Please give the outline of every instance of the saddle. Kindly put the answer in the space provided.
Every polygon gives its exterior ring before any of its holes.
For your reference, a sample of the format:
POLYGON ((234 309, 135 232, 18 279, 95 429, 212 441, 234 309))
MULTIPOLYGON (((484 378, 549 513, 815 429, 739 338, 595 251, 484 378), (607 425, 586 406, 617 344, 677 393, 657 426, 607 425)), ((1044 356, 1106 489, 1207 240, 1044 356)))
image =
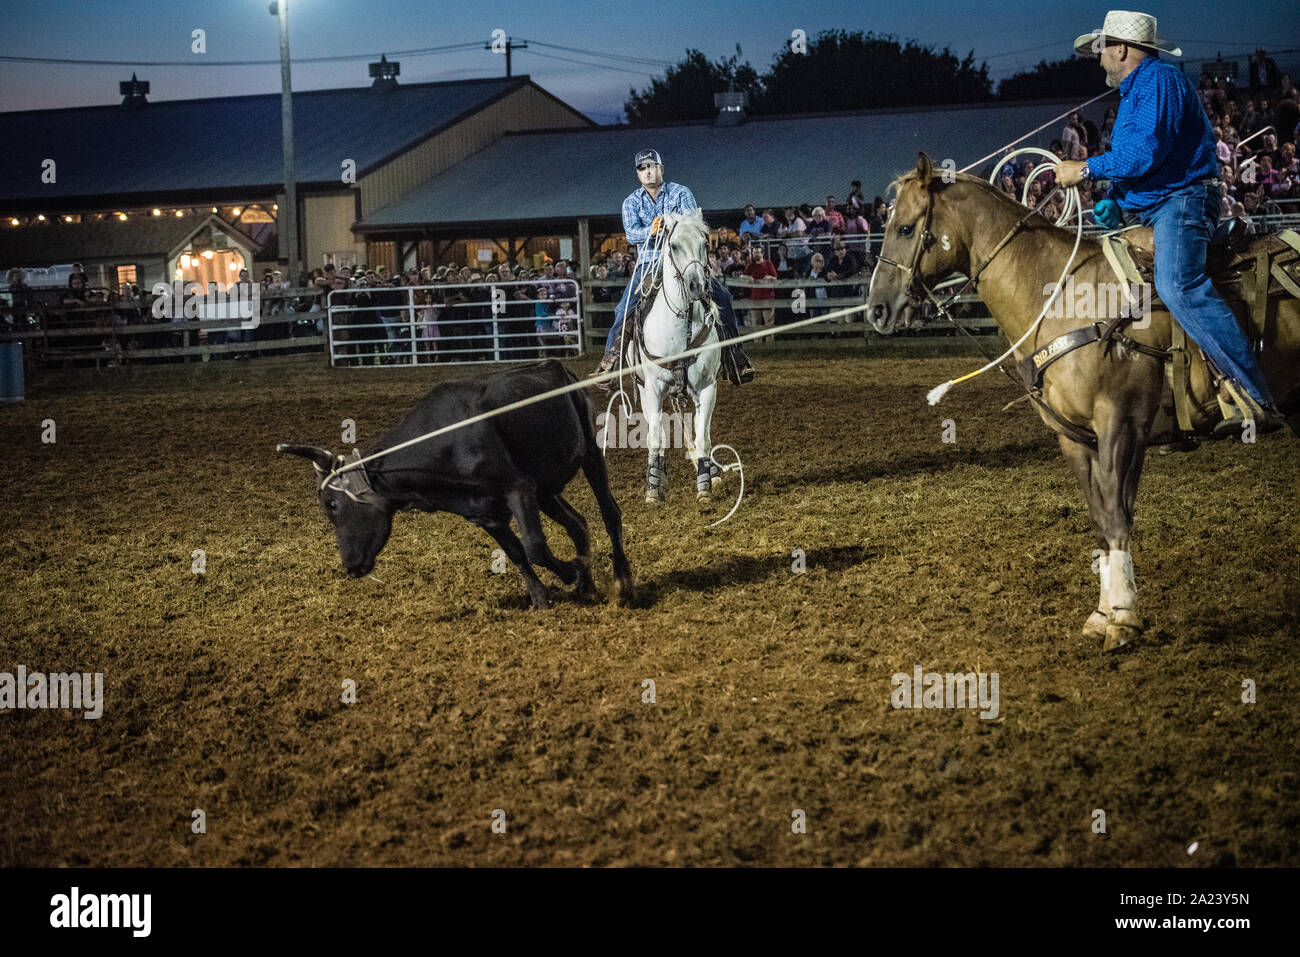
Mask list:
MULTIPOLYGON (((1290 230, 1252 239, 1243 228, 1230 231, 1208 249, 1206 271, 1216 289, 1229 305, 1239 303, 1245 307, 1233 311, 1248 340, 1258 351, 1271 324, 1276 322, 1276 303, 1284 296, 1300 299, 1300 234, 1290 230)), ((1174 398, 1174 410, 1178 430, 1187 438, 1195 433, 1192 422, 1191 356, 1185 331, 1171 314, 1171 342, 1167 350, 1140 343, 1121 331, 1134 317, 1129 316, 1118 316, 1105 323, 1098 322, 1058 337, 1019 364, 1021 376, 1034 393, 1041 389, 1043 373, 1052 363, 1078 348, 1096 342, 1140 352, 1166 361, 1166 379, 1174 398)), ((1141 227, 1101 237, 1102 251, 1126 294, 1130 286, 1154 283, 1154 246, 1152 229, 1141 227)), ((1095 447, 1095 436, 1063 420, 1048 408, 1067 436, 1095 447)), ((1202 350, 1214 393, 1224 377, 1202 350)), ((1232 411, 1218 398, 1226 418, 1232 411)))
MULTIPOLYGON (((1244 334, 1257 352, 1261 347, 1271 319, 1275 321, 1276 301, 1285 295, 1300 299, 1300 235, 1291 230, 1252 239, 1239 223, 1217 243, 1212 243, 1207 254, 1206 271, 1216 289, 1230 306, 1234 303, 1244 304, 1244 309, 1233 310, 1244 334)), ((1103 252, 1122 283, 1154 282, 1154 242, 1151 228, 1142 227, 1116 237, 1102 237, 1103 252)), ((1171 314, 1171 361, 1165 373, 1173 393, 1178 429, 1184 433, 1192 433, 1188 340, 1181 325, 1171 314)), ((1201 355, 1213 371, 1212 379, 1216 385, 1222 376, 1202 350, 1201 355)))

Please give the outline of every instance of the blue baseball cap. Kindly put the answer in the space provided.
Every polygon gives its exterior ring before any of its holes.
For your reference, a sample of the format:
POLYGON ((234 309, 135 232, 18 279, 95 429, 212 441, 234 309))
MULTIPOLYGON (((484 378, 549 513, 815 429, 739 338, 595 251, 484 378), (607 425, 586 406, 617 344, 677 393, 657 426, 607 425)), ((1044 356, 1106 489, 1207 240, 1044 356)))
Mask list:
POLYGON ((662 165, 662 161, 657 151, 652 149, 645 149, 637 153, 634 164, 637 169, 644 163, 648 161, 658 165, 662 165))

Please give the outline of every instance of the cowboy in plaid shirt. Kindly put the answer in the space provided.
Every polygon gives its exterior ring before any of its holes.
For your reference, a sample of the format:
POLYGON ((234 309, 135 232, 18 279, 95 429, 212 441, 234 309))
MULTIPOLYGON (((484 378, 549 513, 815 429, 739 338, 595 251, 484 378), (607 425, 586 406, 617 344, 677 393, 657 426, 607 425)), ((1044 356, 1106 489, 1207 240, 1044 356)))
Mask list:
MULTIPOLYGON (((648 149, 637 153, 635 165, 642 186, 625 199, 622 206, 622 217, 628 242, 639 247, 636 265, 615 311, 615 321, 608 334, 605 355, 593 375, 609 372, 617 365, 623 323, 629 311, 635 308, 640 298, 638 290, 642 275, 658 265, 659 251, 650 240, 662 229, 664 216, 669 213, 686 214, 699 208, 691 191, 683 185, 663 180, 661 159, 657 151, 648 149)), ((732 298, 725 286, 715 278, 712 282, 711 298, 719 308, 720 336, 724 343, 739 334, 732 298)), ((738 345, 724 346, 722 366, 731 381, 736 385, 753 380, 754 370, 744 350, 738 345)), ((597 387, 607 391, 613 386, 610 382, 601 382, 597 387)))

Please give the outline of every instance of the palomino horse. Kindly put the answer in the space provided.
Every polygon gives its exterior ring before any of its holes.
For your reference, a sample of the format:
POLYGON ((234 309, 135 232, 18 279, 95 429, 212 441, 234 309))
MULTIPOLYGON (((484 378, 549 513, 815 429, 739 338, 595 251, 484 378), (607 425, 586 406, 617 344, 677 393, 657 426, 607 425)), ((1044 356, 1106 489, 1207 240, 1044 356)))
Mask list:
POLYGON ((628 366, 647 360, 654 368, 637 376, 649 453, 646 502, 663 502, 667 483, 663 405, 667 395, 689 400, 695 408, 693 455, 697 470, 697 501, 707 505, 715 483, 721 484, 720 471, 711 458, 711 417, 715 406, 720 355, 716 305, 709 299, 708 230, 699 209, 684 215, 666 214, 663 229, 658 238, 659 264, 647 274, 641 303, 626 323, 622 355, 628 366), (688 359, 663 361, 679 352, 710 345, 716 346, 688 359))
MULTIPOLYGON (((1135 499, 1147 446, 1180 443, 1172 391, 1166 383, 1165 360, 1157 352, 1171 348, 1171 315, 1154 299, 1149 320, 1107 345, 1094 343, 1072 350, 1047 367, 1036 406, 1045 423, 1060 434, 1060 446, 1087 498, 1091 519, 1102 550, 1100 603, 1084 624, 1084 635, 1103 639, 1107 651, 1139 637, 1143 628, 1129 547, 1135 499)), ((887 223, 879 264, 871 280, 867 311, 875 330, 886 335, 910 320, 934 284, 957 272, 975 278, 979 295, 1003 332, 1013 343, 1029 330, 1062 272, 1077 238, 971 175, 936 175, 928 156, 920 155, 917 167, 896 181, 896 204, 887 223)), ((1291 428, 1300 427, 1300 300, 1285 298, 1276 304, 1276 321, 1266 323, 1259 360, 1276 402, 1291 415, 1291 428)), ((1193 427, 1202 433, 1221 419, 1204 358, 1196 353, 1190 369, 1193 427)), ((1081 241, 1071 274, 1076 287, 1086 283, 1103 290, 1117 282, 1098 241, 1081 241)), ((1066 333, 1090 323, 1056 316, 1052 310, 1016 353, 1022 361, 1066 333)))

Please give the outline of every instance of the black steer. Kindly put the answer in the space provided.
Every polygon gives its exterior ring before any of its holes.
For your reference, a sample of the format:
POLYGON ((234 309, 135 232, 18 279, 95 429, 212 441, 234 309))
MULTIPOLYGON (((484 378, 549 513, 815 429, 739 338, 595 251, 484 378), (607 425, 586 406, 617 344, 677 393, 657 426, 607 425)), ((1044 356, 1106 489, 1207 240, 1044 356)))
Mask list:
MULTIPOLYGON (((547 590, 530 566, 547 567, 585 598, 595 593, 590 572, 590 538, 586 521, 561 495, 580 467, 594 493, 612 543, 613 565, 622 599, 631 600, 633 585, 622 539, 621 511, 610 490, 604 459, 595 439, 590 403, 583 391, 573 391, 409 446, 341 474, 318 489, 320 502, 336 531, 343 566, 350 576, 369 575, 391 532, 393 512, 400 510, 453 512, 488 531, 524 575, 534 609, 548 607, 547 590), (573 562, 558 560, 546 543, 538 508, 564 527, 574 543, 578 557, 573 562), (512 516, 519 527, 523 542, 508 527, 512 516)), ((367 456, 453 423, 577 381, 558 361, 548 360, 477 378, 457 380, 438 385, 388 433, 366 450, 367 456)), ((310 459, 320 483, 332 469, 361 456, 345 457, 317 447, 280 444, 276 450, 310 459)))

